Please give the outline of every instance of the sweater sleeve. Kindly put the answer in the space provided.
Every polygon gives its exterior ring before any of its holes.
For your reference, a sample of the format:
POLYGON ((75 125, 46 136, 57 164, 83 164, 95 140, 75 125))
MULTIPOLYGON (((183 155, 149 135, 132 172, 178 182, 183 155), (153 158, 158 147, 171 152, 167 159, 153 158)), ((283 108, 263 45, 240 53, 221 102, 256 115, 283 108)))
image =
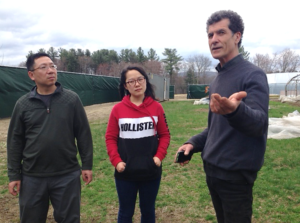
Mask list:
POLYGON ((85 170, 92 170, 93 162, 93 145, 91 132, 88 120, 83 106, 79 98, 78 99, 75 105, 74 126, 75 138, 76 136, 78 150, 81 158, 82 164, 82 169, 85 170))
POLYGON ((118 152, 118 142, 119 132, 118 119, 115 115, 116 111, 115 113, 116 108, 114 107, 111 112, 107 126, 106 134, 105 135, 105 139, 107 151, 110 161, 115 168, 119 162, 122 162, 122 160, 118 152))
POLYGON ((263 135, 267 132, 268 124, 268 113, 269 91, 266 75, 262 71, 258 70, 250 74, 250 78, 245 85, 245 90, 247 93, 247 97, 243 99, 243 100, 237 110, 233 113, 225 116, 228 121, 230 126, 243 133, 249 136, 257 137, 263 135))
POLYGON ((208 128, 207 127, 204 131, 198 134, 193 136, 186 142, 185 143, 185 144, 189 144, 188 143, 193 145, 193 151, 191 152, 195 153, 198 152, 202 152, 204 148, 206 141, 208 132, 208 128))
POLYGON ((7 164, 9 181, 14 181, 21 180, 21 170, 22 156, 23 150, 25 146, 25 137, 24 124, 22 120, 21 113, 19 110, 19 106, 18 102, 17 102, 12 114, 10 123, 8 131, 7 142, 7 164))
POLYGON ((163 109, 161 105, 159 103, 159 114, 158 118, 157 129, 159 140, 158 147, 157 151, 155 155, 157 157, 162 161, 165 157, 167 153, 167 151, 170 141, 170 134, 165 114, 163 109))

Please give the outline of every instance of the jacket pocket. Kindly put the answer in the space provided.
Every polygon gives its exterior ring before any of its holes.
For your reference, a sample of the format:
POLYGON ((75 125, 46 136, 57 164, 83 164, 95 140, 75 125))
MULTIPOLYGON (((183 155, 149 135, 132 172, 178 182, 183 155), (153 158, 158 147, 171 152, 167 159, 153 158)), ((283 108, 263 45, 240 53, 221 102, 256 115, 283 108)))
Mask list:
POLYGON ((153 157, 149 156, 133 156, 135 157, 130 157, 127 161, 125 171, 127 174, 140 175, 147 175, 152 173, 156 171, 158 168, 154 162, 153 157))

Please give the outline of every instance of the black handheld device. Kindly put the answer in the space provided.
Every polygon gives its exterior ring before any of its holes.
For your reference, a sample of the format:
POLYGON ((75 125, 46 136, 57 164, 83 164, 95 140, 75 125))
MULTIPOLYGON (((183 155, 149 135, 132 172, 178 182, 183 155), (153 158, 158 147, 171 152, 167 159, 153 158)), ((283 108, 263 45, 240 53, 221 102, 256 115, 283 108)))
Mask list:
POLYGON ((180 151, 177 153, 176 162, 176 163, 180 163, 184 162, 188 160, 191 160, 192 156, 192 153, 191 152, 187 155, 184 154, 184 151, 180 151))

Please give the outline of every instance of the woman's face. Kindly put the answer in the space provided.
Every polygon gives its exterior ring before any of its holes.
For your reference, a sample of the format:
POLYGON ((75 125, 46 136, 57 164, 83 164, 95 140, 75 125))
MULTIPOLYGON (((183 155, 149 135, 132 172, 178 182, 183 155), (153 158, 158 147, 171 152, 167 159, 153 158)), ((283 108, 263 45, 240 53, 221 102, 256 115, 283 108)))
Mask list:
POLYGON ((128 70, 126 74, 125 88, 128 90, 132 97, 135 97, 139 98, 139 97, 143 98, 146 90, 146 82, 145 78, 141 73, 136 70, 128 70))

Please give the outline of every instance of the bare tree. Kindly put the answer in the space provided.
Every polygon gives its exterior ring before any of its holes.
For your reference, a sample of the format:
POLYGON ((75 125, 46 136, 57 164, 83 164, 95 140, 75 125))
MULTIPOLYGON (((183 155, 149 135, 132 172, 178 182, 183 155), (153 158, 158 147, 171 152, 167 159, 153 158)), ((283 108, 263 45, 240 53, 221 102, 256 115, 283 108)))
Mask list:
POLYGON ((187 88, 187 87, 184 77, 180 76, 179 77, 177 73, 174 73, 175 89, 175 94, 185 94, 187 91, 186 92, 187 88))
POLYGON ((24 61, 22 62, 20 62, 18 66, 19 67, 26 67, 26 62, 24 61))
POLYGON ((298 69, 300 65, 300 56, 296 54, 296 52, 290 49, 284 49, 279 55, 279 57, 277 61, 278 67, 280 72, 284 73, 287 72, 296 72, 298 69))
POLYGON ((163 75, 163 69, 162 62, 155 60, 150 60, 145 62, 144 62, 143 66, 144 66, 146 72, 149 73, 160 75, 163 75))
POLYGON ((208 72, 210 65, 211 67, 211 60, 207 57, 201 54, 197 54, 189 57, 188 60, 189 63, 193 64, 193 66, 189 68, 195 67, 194 68, 194 70, 198 71, 196 73, 195 71, 197 78, 197 84, 205 84, 207 81, 207 70, 208 72))
POLYGON ((80 56, 78 57, 79 69, 81 73, 84 73, 93 74, 92 63, 93 63, 91 57, 84 55, 85 56, 80 56))
POLYGON ((102 63, 98 65, 96 72, 97 75, 110 76, 111 67, 109 63, 102 63))
POLYGON ((272 73, 276 72, 276 64, 278 55, 276 53, 272 55, 274 56, 272 57, 270 57, 269 54, 264 54, 266 55, 260 54, 254 54, 256 55, 252 57, 251 62, 262 69, 266 73, 272 73))
POLYGON ((120 77, 120 75, 122 71, 125 67, 129 65, 129 64, 124 61, 122 61, 118 63, 114 62, 112 63, 110 72, 109 76, 120 77))

